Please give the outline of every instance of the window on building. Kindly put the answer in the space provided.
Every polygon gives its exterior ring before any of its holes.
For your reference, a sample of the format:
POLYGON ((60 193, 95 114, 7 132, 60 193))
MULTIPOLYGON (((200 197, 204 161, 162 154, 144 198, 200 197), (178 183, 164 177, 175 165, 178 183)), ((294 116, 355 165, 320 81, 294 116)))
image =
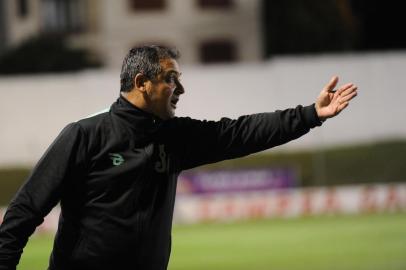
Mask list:
POLYGON ((198 3, 201 8, 231 8, 233 4, 233 0, 198 0, 198 3))
POLYGON ((129 0, 130 5, 132 10, 134 11, 143 10, 141 11, 150 10, 161 10, 165 8, 166 6, 166 1, 164 0, 129 0))
POLYGON ((231 41, 225 40, 213 40, 209 41, 206 41, 201 44, 200 49, 200 59, 202 63, 210 63, 229 62, 233 62, 237 60, 237 49, 235 43, 231 41))
POLYGON ((24 18, 28 16, 28 0, 18 0, 17 2, 16 0, 17 7, 17 11, 18 15, 20 18, 24 18))
POLYGON ((85 1, 79 0, 42 0, 41 7, 41 17, 42 29, 44 32, 65 33, 82 32, 86 30, 87 24, 87 17, 88 7, 85 1))

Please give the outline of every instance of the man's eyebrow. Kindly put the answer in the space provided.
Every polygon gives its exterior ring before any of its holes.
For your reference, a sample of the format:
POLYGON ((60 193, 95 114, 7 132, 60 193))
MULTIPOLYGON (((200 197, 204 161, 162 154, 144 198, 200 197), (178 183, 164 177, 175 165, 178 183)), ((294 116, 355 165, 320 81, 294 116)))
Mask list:
POLYGON ((164 73, 166 74, 164 75, 168 75, 172 73, 175 73, 178 77, 182 75, 182 73, 175 70, 170 70, 164 73))

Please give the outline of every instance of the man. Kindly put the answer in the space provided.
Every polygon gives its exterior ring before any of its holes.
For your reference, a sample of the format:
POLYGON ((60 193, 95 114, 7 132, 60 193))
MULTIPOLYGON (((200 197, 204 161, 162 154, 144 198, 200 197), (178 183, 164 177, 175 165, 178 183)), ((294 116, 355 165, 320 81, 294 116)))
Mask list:
POLYGON ((177 176, 183 170, 205 164, 243 156, 285 143, 301 136, 327 119, 340 113, 357 94, 355 84, 346 84, 333 92, 339 78, 334 77, 324 88, 314 105, 281 111, 243 116, 235 120, 224 118, 216 122, 173 117, 179 98, 185 92, 179 78, 181 74, 177 63, 178 53, 172 49, 156 46, 143 46, 131 50, 124 60, 121 75, 121 95, 108 111, 68 125, 55 140, 38 163, 27 181, 12 200, 7 211, 0 229, 0 269, 15 269, 28 238, 50 210, 60 201, 61 214, 48 269, 166 269, 170 255, 172 218, 175 196, 177 176))

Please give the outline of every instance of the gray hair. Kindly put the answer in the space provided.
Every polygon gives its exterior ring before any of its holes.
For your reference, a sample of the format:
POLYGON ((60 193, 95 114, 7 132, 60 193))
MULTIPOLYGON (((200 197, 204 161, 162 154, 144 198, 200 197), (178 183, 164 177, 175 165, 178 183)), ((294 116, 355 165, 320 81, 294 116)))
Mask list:
POLYGON ((179 58, 179 53, 177 49, 173 48, 155 45, 150 45, 146 46, 135 47, 131 49, 124 59, 122 66, 120 77, 120 92, 127 92, 131 91, 134 87, 134 79, 137 74, 140 73, 144 74, 148 79, 152 79, 156 77, 161 71, 160 60, 169 58, 175 60, 179 58))

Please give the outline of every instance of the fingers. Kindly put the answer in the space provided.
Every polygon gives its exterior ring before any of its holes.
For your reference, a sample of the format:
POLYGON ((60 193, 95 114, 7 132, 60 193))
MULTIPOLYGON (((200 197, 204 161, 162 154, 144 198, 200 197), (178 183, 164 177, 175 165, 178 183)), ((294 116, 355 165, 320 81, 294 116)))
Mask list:
POLYGON ((356 95, 357 97, 357 86, 353 85, 352 86, 346 89, 340 92, 337 91, 337 100, 341 103, 349 101, 355 97, 356 95))
POLYGON ((336 92, 337 95, 341 95, 346 91, 352 88, 355 85, 352 83, 348 83, 346 84, 345 84, 341 86, 340 87, 336 92))
POLYGON ((351 84, 352 85, 348 88, 346 88, 339 92, 337 93, 342 97, 346 96, 350 94, 351 94, 357 90, 359 88, 355 85, 351 84))
POLYGON ((339 113, 347 107, 352 99, 357 96, 357 87, 353 85, 345 90, 341 91, 341 94, 338 94, 337 97, 336 101, 338 102, 337 113, 337 114, 339 113))
POLYGON ((338 113, 339 113, 346 108, 349 104, 348 100, 347 102, 344 102, 338 106, 338 113))
POLYGON ((337 93, 340 97, 345 97, 352 94, 357 92, 358 87, 354 85, 352 85, 352 86, 344 90, 337 93))
POLYGON ((333 91, 336 86, 338 82, 338 76, 333 76, 329 82, 324 88, 323 90, 327 92, 329 92, 333 91))
POLYGON ((357 92, 352 92, 352 93, 345 96, 343 96, 339 98, 339 102, 342 103, 347 102, 354 98, 356 95, 357 97, 357 92))

